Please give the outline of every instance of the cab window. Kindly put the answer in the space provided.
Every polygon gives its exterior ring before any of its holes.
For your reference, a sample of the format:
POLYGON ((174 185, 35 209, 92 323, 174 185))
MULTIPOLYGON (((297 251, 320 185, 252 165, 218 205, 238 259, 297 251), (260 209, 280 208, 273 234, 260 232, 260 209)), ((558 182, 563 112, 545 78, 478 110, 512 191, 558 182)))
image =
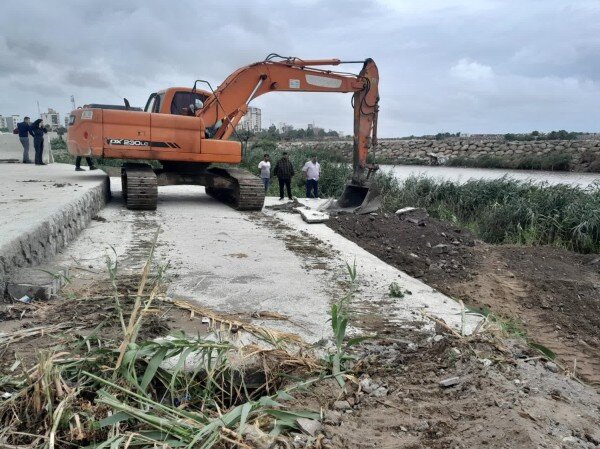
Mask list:
POLYGON ((180 115, 194 115, 190 108, 191 103, 197 108, 201 108, 204 101, 204 96, 196 92, 176 92, 173 98, 171 106, 171 114, 180 115))
POLYGON ((165 92, 159 94, 155 93, 151 94, 144 109, 145 112, 149 112, 156 113, 160 112, 160 108, 165 96, 165 92))

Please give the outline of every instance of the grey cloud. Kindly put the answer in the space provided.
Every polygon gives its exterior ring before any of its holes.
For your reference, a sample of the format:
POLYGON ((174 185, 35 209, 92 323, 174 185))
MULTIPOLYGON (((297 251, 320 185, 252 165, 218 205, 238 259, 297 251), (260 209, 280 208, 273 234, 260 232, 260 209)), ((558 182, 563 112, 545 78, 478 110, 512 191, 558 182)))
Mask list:
POLYGON ((82 69, 69 69, 65 75, 65 81, 73 86, 97 88, 106 88, 112 84, 106 79, 106 75, 95 71, 82 69))
MULTIPOLYGON (((230 2, 182 0, 168 4, 160 0, 102 1, 53 0, 24 9, 19 1, 5 2, 0 19, 0 90, 3 94, 0 114, 29 113, 36 100, 67 113, 71 93, 81 102, 114 102, 126 95, 133 104, 143 105, 151 91, 174 85, 189 85, 197 78, 207 79, 216 85, 237 68, 265 57, 270 52, 310 58, 335 57, 351 60, 373 57, 380 67, 381 81, 380 135, 388 136, 462 130, 476 132, 562 128, 596 130, 594 118, 600 96, 599 78, 600 70, 600 5, 597 1, 537 0, 430 0, 419 2, 404 0, 359 1, 321 0, 280 2, 235 0, 230 2)), ((286 121, 302 127, 313 120, 322 127, 352 131, 349 95, 272 95, 256 99, 268 121, 286 121)))

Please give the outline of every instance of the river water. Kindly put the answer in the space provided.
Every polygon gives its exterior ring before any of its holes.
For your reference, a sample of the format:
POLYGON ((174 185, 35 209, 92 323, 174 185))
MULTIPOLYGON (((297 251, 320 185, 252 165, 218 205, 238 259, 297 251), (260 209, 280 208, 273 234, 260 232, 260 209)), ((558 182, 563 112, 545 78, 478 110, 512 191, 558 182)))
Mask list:
POLYGON ((397 178, 404 179, 410 176, 424 176, 434 178, 440 180, 445 180, 463 183, 471 179, 486 179, 490 180, 502 178, 504 176, 517 180, 540 182, 545 182, 549 184, 566 184, 585 188, 596 182, 600 183, 600 174, 596 173, 587 173, 565 172, 495 169, 450 167, 442 166, 390 165, 380 165, 380 169, 387 172, 392 172, 397 178))

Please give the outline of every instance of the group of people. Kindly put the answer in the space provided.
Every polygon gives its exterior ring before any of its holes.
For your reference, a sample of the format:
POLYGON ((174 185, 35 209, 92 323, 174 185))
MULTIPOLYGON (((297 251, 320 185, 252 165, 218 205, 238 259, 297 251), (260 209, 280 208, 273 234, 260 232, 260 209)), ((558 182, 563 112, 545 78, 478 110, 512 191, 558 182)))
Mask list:
MULTIPOLYGON (((42 119, 38 119, 31 123, 31 118, 26 116, 23 121, 17 124, 17 126, 13 132, 19 136, 19 139, 23 147, 23 156, 22 161, 25 165, 31 163, 29 154, 30 146, 29 136, 33 136, 34 154, 35 152, 34 161, 35 165, 47 165, 43 162, 44 140, 44 136, 47 132, 47 129, 44 125, 42 119)), ((81 167, 82 156, 78 156, 76 159, 76 171, 85 171, 81 167)), ((86 157, 87 162, 90 170, 96 170, 93 161, 90 157, 86 157)))
MULTIPOLYGON (((284 200, 284 193, 287 193, 288 198, 292 200, 291 181, 295 174, 295 171, 292 163, 289 159, 288 153, 284 152, 276 164, 273 171, 273 175, 277 177, 279 184, 280 200, 284 200)), ((305 178, 306 188, 306 198, 318 198, 318 183, 320 175, 320 165, 317 160, 317 156, 313 155, 310 160, 305 163, 302 169, 305 178)), ((258 165, 260 172, 260 176, 263 182, 265 189, 265 194, 268 190, 272 179, 270 156, 269 154, 264 154, 264 158, 258 165)))
POLYGON ((34 150, 35 154, 34 161, 36 165, 45 165, 42 158, 43 154, 44 140, 44 135, 48 130, 44 127, 42 119, 37 119, 32 124, 29 117, 25 117, 23 122, 18 123, 14 132, 19 135, 19 139, 23 147, 23 158, 22 162, 26 164, 31 162, 29 155, 29 150, 30 146, 29 135, 33 137, 34 150))

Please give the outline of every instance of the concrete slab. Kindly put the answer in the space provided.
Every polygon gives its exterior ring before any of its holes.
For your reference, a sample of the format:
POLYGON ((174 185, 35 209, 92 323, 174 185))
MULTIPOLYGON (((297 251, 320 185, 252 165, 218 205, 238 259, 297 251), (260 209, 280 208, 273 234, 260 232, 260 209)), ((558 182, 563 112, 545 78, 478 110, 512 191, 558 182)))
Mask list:
POLYGON ((27 296, 32 299, 37 300, 47 300, 56 296, 60 290, 65 284, 68 277, 68 270, 64 268, 49 266, 39 265, 34 268, 19 268, 10 273, 6 282, 6 289, 8 296, 14 299, 18 299, 27 296))
POLYGON ((308 223, 323 223, 329 220, 329 215, 325 213, 312 209, 305 207, 300 207, 296 209, 300 214, 303 220, 308 223))
POLYGON ((19 267, 26 267, 46 261, 75 237, 104 205, 109 197, 109 183, 107 175, 100 171, 92 173, 86 172, 75 172, 73 166, 64 164, 53 164, 42 166, 36 166, 32 164, 0 164, 0 251, 0 289, 4 291, 7 273, 19 267))

